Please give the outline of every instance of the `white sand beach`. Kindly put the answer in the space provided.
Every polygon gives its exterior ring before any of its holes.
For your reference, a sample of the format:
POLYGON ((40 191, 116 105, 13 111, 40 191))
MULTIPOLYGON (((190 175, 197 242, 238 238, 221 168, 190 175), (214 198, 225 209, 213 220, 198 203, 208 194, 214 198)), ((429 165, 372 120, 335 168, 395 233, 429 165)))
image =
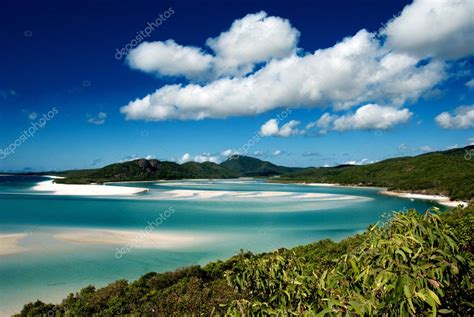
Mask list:
POLYGON ((0 256, 13 254, 22 252, 27 251, 27 248, 21 246, 17 243, 22 239, 24 238, 29 234, 25 233, 16 233, 14 234, 0 234, 0 256))
POLYGON ((361 198, 370 199, 370 198, 358 196, 346 195, 329 194, 315 193, 304 193, 306 194, 299 195, 294 197, 294 198, 301 199, 316 199, 319 201, 326 201, 331 200, 329 201, 336 200, 360 200, 361 198))
POLYGON ((418 199, 434 201, 438 202, 439 204, 451 207, 456 207, 460 205, 464 206, 465 208, 468 204, 469 203, 462 201, 451 201, 449 197, 440 195, 430 195, 411 193, 400 192, 390 191, 380 191, 379 194, 390 196, 405 198, 412 199, 418 199))
POLYGON ((88 229, 84 229, 60 232, 53 235, 54 239, 71 242, 95 244, 106 244, 128 246, 139 248, 173 249, 190 247, 212 241, 217 237, 206 234, 179 232, 157 232, 145 229, 140 231, 124 230, 110 230, 88 229))
POLYGON ((32 189, 32 190, 40 192, 46 192, 53 195, 69 195, 92 196, 129 196, 148 191, 147 188, 130 187, 120 186, 98 185, 84 185, 64 184, 60 184, 54 183, 54 179, 41 182, 37 183, 32 189))
POLYGON ((300 185, 310 186, 321 187, 332 187, 351 188, 368 188, 383 189, 387 189, 384 187, 369 186, 357 185, 344 185, 336 183, 306 183, 302 182, 304 183, 293 183, 291 184, 300 185))

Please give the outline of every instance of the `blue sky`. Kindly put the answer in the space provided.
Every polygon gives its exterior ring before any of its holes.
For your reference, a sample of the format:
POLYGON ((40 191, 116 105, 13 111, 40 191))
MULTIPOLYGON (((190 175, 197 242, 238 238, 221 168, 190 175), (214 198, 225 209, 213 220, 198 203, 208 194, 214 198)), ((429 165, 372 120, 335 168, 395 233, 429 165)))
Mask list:
POLYGON ((464 146, 474 141, 473 24, 472 20, 473 6, 470 1, 365 1, 301 1, 296 5, 286 1, 202 1, 198 3, 155 1, 7 1, 0 13, 2 46, 0 61, 0 170, 8 171, 92 168, 135 157, 153 157, 163 160, 223 161, 226 154, 245 149, 247 154, 280 164, 295 166, 329 166, 348 162, 367 163, 395 156, 414 155, 428 151, 464 146), (30 136, 22 134, 54 108, 58 111, 30 136), (128 57, 117 59, 116 52, 128 45, 128 57), (259 132, 258 142, 249 141, 259 132), (141 31, 150 33, 148 37, 139 36, 141 31), (147 23, 156 23, 151 31, 147 23))

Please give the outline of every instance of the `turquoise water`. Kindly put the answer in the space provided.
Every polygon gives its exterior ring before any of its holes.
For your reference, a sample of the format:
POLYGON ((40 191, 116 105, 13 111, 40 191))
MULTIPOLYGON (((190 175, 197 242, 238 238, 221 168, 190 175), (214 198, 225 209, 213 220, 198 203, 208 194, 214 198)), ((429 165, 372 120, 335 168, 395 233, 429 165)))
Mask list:
POLYGON ((262 180, 190 181, 180 181, 119 184, 115 186, 132 186, 149 188, 150 192, 130 197, 111 198, 99 197, 59 196, 35 192, 30 188, 37 183, 48 179, 37 177, 4 177, 0 178, 0 234, 13 233, 28 233, 27 237, 20 241, 19 245, 27 249, 23 252, 0 256, 0 314, 5 315, 19 310, 24 303, 38 299, 45 301, 58 301, 66 295, 90 284, 101 286, 120 278, 132 280, 147 272, 172 270, 179 267, 196 264, 205 264, 213 260, 227 258, 242 249, 257 252, 268 251, 281 247, 291 247, 326 238, 338 240, 362 231, 370 224, 377 222, 384 213, 411 208, 424 210, 435 204, 425 201, 404 199, 377 195, 378 189, 370 188, 348 188, 274 184, 266 183, 262 180), (116 243, 67 241, 56 238, 55 234, 88 229, 127 231, 139 232, 170 207, 175 211, 158 226, 154 228, 154 232, 184 236, 188 234, 206 237, 204 242, 162 247, 137 247, 118 259, 115 251, 124 244, 116 243), (261 192, 271 193, 270 197, 261 197, 261 192), (182 190, 194 195, 177 195, 182 190))

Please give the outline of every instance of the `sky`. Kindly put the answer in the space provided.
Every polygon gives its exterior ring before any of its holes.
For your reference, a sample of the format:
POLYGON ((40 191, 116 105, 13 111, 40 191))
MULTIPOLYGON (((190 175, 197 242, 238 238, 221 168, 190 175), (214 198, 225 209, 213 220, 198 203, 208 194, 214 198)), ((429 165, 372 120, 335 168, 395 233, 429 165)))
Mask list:
POLYGON ((0 13, 2 48, 0 52, 0 171, 42 171, 100 167, 111 163, 143 157, 177 161, 220 162, 233 153, 252 156, 286 166, 332 166, 340 164, 367 164, 389 158, 465 146, 474 143, 474 0, 358 1, 220 1, 39 1, 5 0, 0 13))

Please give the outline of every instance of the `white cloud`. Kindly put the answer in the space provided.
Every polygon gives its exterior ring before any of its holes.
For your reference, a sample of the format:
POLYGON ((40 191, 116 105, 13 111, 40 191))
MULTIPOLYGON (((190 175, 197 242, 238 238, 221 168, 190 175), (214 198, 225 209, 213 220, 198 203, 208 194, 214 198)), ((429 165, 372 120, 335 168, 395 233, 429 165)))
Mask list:
POLYGON ((299 31, 292 27, 289 21, 278 17, 268 16, 264 11, 254 14, 248 14, 244 18, 234 21, 229 30, 221 33, 217 38, 209 38, 206 44, 216 53, 215 64, 215 71, 219 74, 234 75, 245 74, 253 70, 255 64, 268 61, 273 58, 282 58, 287 56, 294 52, 299 38, 299 31))
POLYGON ((141 70, 148 73, 153 73, 166 76, 183 76, 191 79, 203 76, 210 70, 212 59, 211 55, 203 53, 200 48, 179 45, 172 40, 164 42, 145 42, 141 44, 136 48, 131 51, 127 57, 127 62, 131 68, 141 70))
POLYGON ((279 123, 277 119, 270 119, 260 127, 260 134, 263 136, 272 136, 287 137, 293 135, 300 134, 300 131, 296 127, 301 123, 298 121, 292 120, 285 124, 280 128, 279 123))
POLYGON ((36 112, 32 112, 28 114, 29 121, 30 120, 35 120, 37 118, 37 114, 36 112))
POLYGON ((421 58, 428 57, 438 57, 444 59, 456 59, 468 56, 474 53, 474 2, 471 0, 415 0, 413 3, 405 7, 400 15, 390 21, 382 32, 387 36, 387 43, 389 47, 415 55, 421 58))
POLYGON ((274 156, 278 156, 284 153, 285 152, 279 149, 274 151, 273 151, 272 155, 274 156))
POLYGON ((226 150, 225 150, 221 152, 221 156, 226 157, 228 157, 239 153, 233 149, 228 149, 226 150))
POLYGON ((299 121, 293 120, 279 128, 277 119, 272 119, 263 124, 260 130, 260 134, 264 136, 276 136, 285 137, 293 135, 310 135, 311 130, 316 127, 319 129, 318 134, 325 134, 329 131, 367 130, 388 130, 400 124, 406 123, 411 118, 412 114, 407 108, 401 109, 388 106, 382 106, 375 104, 367 104, 357 109, 354 113, 350 113, 340 116, 335 114, 325 113, 317 120, 306 124, 305 129, 299 129, 295 128, 301 123, 299 121))
POLYGON ((193 156, 190 155, 190 153, 185 153, 180 160, 177 161, 181 164, 192 161, 200 163, 207 162, 219 163, 220 161, 220 157, 216 155, 212 155, 209 153, 205 153, 193 156))
POLYGON ((410 152, 411 150, 410 146, 409 146, 405 144, 401 144, 398 146, 398 150, 403 153, 410 152))
POLYGON ((92 124, 99 125, 100 125, 104 124, 107 117, 107 113, 103 112, 100 112, 96 115, 98 116, 89 116, 88 114, 88 118, 87 122, 92 124))
POLYGON ((444 112, 438 115, 435 120, 439 126, 445 129, 465 129, 474 128, 474 105, 469 106, 461 106, 456 108, 453 115, 448 112, 444 112))
POLYGON ((459 145, 457 144, 453 144, 455 145, 451 145, 447 147, 448 150, 455 149, 459 148, 459 145))
POLYGON ((296 51, 296 47, 299 37, 299 32, 286 20, 278 17, 268 16, 264 11, 253 14, 249 14, 242 18, 234 21, 229 30, 223 32, 217 37, 208 39, 206 43, 215 55, 205 53, 201 48, 196 47, 179 45, 172 40, 152 42, 144 42, 130 52, 127 58, 128 64, 132 68, 159 75, 170 76, 183 76, 192 80, 204 80, 226 76, 241 76, 253 71, 255 64, 288 56, 296 51))
POLYGON ((468 83, 467 81, 465 85, 470 88, 472 88, 470 89, 474 88, 474 79, 469 80, 468 83))
POLYGON ((266 152, 265 152, 261 150, 257 150, 253 152, 253 156, 259 157, 266 156, 266 152))
POLYGON ((425 152, 431 152, 435 150, 430 146, 426 145, 425 146, 421 146, 419 149, 420 151, 425 152))
POLYGON ((474 137, 472 138, 470 138, 468 139, 469 145, 474 145, 474 137))
POLYGON ((316 125, 324 131, 329 130, 339 131, 356 130, 385 130, 390 129, 399 124, 405 123, 411 118, 412 114, 408 109, 399 109, 388 106, 382 106, 375 104, 368 104, 359 108, 352 114, 348 114, 340 116, 334 115, 330 115, 326 113, 318 120, 316 125))
POLYGON ((188 153, 184 153, 186 154, 183 154, 182 158, 177 162, 182 163, 183 163, 191 161, 192 159, 191 155, 188 153))
MULTIPOLYGON (((120 163, 131 161, 143 158, 144 157, 139 156, 135 154, 130 155, 126 156, 119 160, 120 163)), ((147 155, 146 157, 145 155, 145 159, 149 160, 151 159, 155 159, 155 157, 151 155, 147 155)), ((98 159, 93 162, 93 165, 95 165, 101 161, 102 161, 102 159, 98 159)))
POLYGON ((231 116, 250 116, 291 105, 292 108, 304 108, 332 106, 335 110, 345 110, 368 102, 397 107, 413 102, 430 91, 447 76, 446 59, 458 59, 474 53, 473 0, 417 0, 405 8, 401 14, 390 21, 380 33, 372 33, 363 29, 331 47, 309 52, 297 47, 299 32, 291 26, 290 22, 281 18, 269 16, 264 12, 248 15, 235 21, 229 29, 218 36, 207 40, 207 45, 214 51, 213 55, 205 53, 200 48, 180 46, 172 41, 143 44, 130 54, 129 60, 132 67, 165 75, 185 76, 201 82, 188 84, 166 85, 144 97, 131 101, 120 110, 129 120, 198 120, 206 118, 225 118, 231 116), (262 67, 255 69, 255 63, 261 63, 262 67), (425 58, 434 55, 434 60, 425 58))
POLYGON ((346 109, 369 100, 384 102, 400 105, 407 101, 414 101, 444 78, 444 63, 433 61, 423 65, 417 65, 418 60, 403 54, 386 51, 373 33, 362 30, 355 35, 346 39, 332 47, 301 56, 292 54, 280 59, 271 59, 265 66, 248 76, 236 78, 228 77, 215 80, 203 85, 192 84, 184 85, 167 85, 140 99, 132 101, 121 109, 128 119, 159 120, 177 119, 182 120, 197 120, 207 118, 222 118, 234 116, 254 115, 278 108, 290 105, 294 108, 303 107, 319 107, 331 104, 337 109, 346 109))
POLYGON ((363 165, 375 163, 375 161, 364 158, 365 159, 358 160, 360 161, 353 160, 345 162, 344 164, 353 165, 363 165))
POLYGON ((321 154, 317 152, 306 152, 302 153, 302 156, 306 157, 310 157, 321 156, 321 154))

